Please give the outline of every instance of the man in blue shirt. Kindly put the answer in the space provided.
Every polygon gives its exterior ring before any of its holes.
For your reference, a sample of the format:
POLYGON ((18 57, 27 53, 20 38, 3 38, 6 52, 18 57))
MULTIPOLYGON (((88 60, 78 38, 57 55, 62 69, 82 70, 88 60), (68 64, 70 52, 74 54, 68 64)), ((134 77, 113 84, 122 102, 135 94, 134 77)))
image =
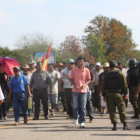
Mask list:
POLYGON ((28 110, 27 103, 27 98, 26 91, 28 92, 29 96, 32 96, 30 90, 29 86, 29 82, 25 76, 21 74, 20 73, 20 68, 17 66, 13 68, 15 75, 12 79, 10 83, 9 99, 11 99, 11 95, 13 95, 13 101, 14 113, 15 121, 15 125, 18 125, 20 120, 19 118, 20 116, 19 114, 20 110, 20 106, 22 109, 24 119, 24 123, 27 124, 27 108, 28 110))

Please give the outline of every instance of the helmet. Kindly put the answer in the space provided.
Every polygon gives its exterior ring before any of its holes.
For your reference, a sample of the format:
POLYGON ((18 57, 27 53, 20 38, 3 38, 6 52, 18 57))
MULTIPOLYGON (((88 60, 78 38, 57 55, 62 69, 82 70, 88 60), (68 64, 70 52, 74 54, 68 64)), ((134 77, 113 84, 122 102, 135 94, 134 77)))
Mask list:
POLYGON ((137 62, 136 59, 130 59, 128 63, 130 69, 131 68, 136 67, 137 62))

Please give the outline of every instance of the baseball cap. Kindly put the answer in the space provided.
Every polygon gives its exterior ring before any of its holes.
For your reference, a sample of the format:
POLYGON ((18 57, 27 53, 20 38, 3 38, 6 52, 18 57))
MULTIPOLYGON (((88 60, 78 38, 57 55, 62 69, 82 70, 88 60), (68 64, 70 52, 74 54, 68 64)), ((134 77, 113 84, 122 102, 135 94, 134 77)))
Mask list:
POLYGON ((102 63, 98 62, 97 61, 96 66, 101 66, 101 64, 102 63))
POLYGON ((19 71, 20 71, 20 67, 16 66, 12 69, 15 69, 19 71))
POLYGON ((109 67, 109 63, 107 62, 106 61, 103 65, 104 68, 109 67))
POLYGON ((74 59, 70 58, 69 58, 67 62, 70 63, 75 63, 74 59))

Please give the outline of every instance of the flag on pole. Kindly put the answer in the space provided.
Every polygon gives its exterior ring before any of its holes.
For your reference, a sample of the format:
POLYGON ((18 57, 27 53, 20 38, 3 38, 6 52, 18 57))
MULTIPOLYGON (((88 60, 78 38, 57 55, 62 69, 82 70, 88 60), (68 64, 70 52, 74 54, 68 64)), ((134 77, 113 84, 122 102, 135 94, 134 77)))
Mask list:
POLYGON ((41 60, 42 64, 44 64, 45 54, 44 54, 41 60))
POLYGON ((46 57, 43 64, 43 70, 46 70, 47 71, 48 58, 49 58, 50 51, 52 44, 53 43, 51 43, 48 50, 46 57))

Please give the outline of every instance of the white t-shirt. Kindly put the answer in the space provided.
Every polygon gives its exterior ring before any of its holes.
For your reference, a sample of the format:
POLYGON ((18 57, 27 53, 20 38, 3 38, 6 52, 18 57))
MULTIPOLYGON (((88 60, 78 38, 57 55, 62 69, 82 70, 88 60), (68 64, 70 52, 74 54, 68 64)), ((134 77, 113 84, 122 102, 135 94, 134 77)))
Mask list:
MULTIPOLYGON (((72 88, 73 87, 71 82, 64 76, 63 77, 64 81, 63 79, 64 83, 64 89, 67 88, 72 88)), ((65 68, 63 72, 64 74, 68 75, 69 78, 71 74, 71 72, 72 71, 67 68, 65 68)))
POLYGON ((4 98, 4 96, 0 85, 0 100, 3 100, 4 98))
MULTIPOLYGON (((58 71, 54 70, 53 72, 48 72, 50 71, 47 72, 51 80, 52 84, 52 94, 58 94, 58 80, 56 79, 56 75, 57 73, 59 79, 60 77, 60 75, 58 71)), ((50 91, 48 86, 48 92, 50 95, 50 91)))

